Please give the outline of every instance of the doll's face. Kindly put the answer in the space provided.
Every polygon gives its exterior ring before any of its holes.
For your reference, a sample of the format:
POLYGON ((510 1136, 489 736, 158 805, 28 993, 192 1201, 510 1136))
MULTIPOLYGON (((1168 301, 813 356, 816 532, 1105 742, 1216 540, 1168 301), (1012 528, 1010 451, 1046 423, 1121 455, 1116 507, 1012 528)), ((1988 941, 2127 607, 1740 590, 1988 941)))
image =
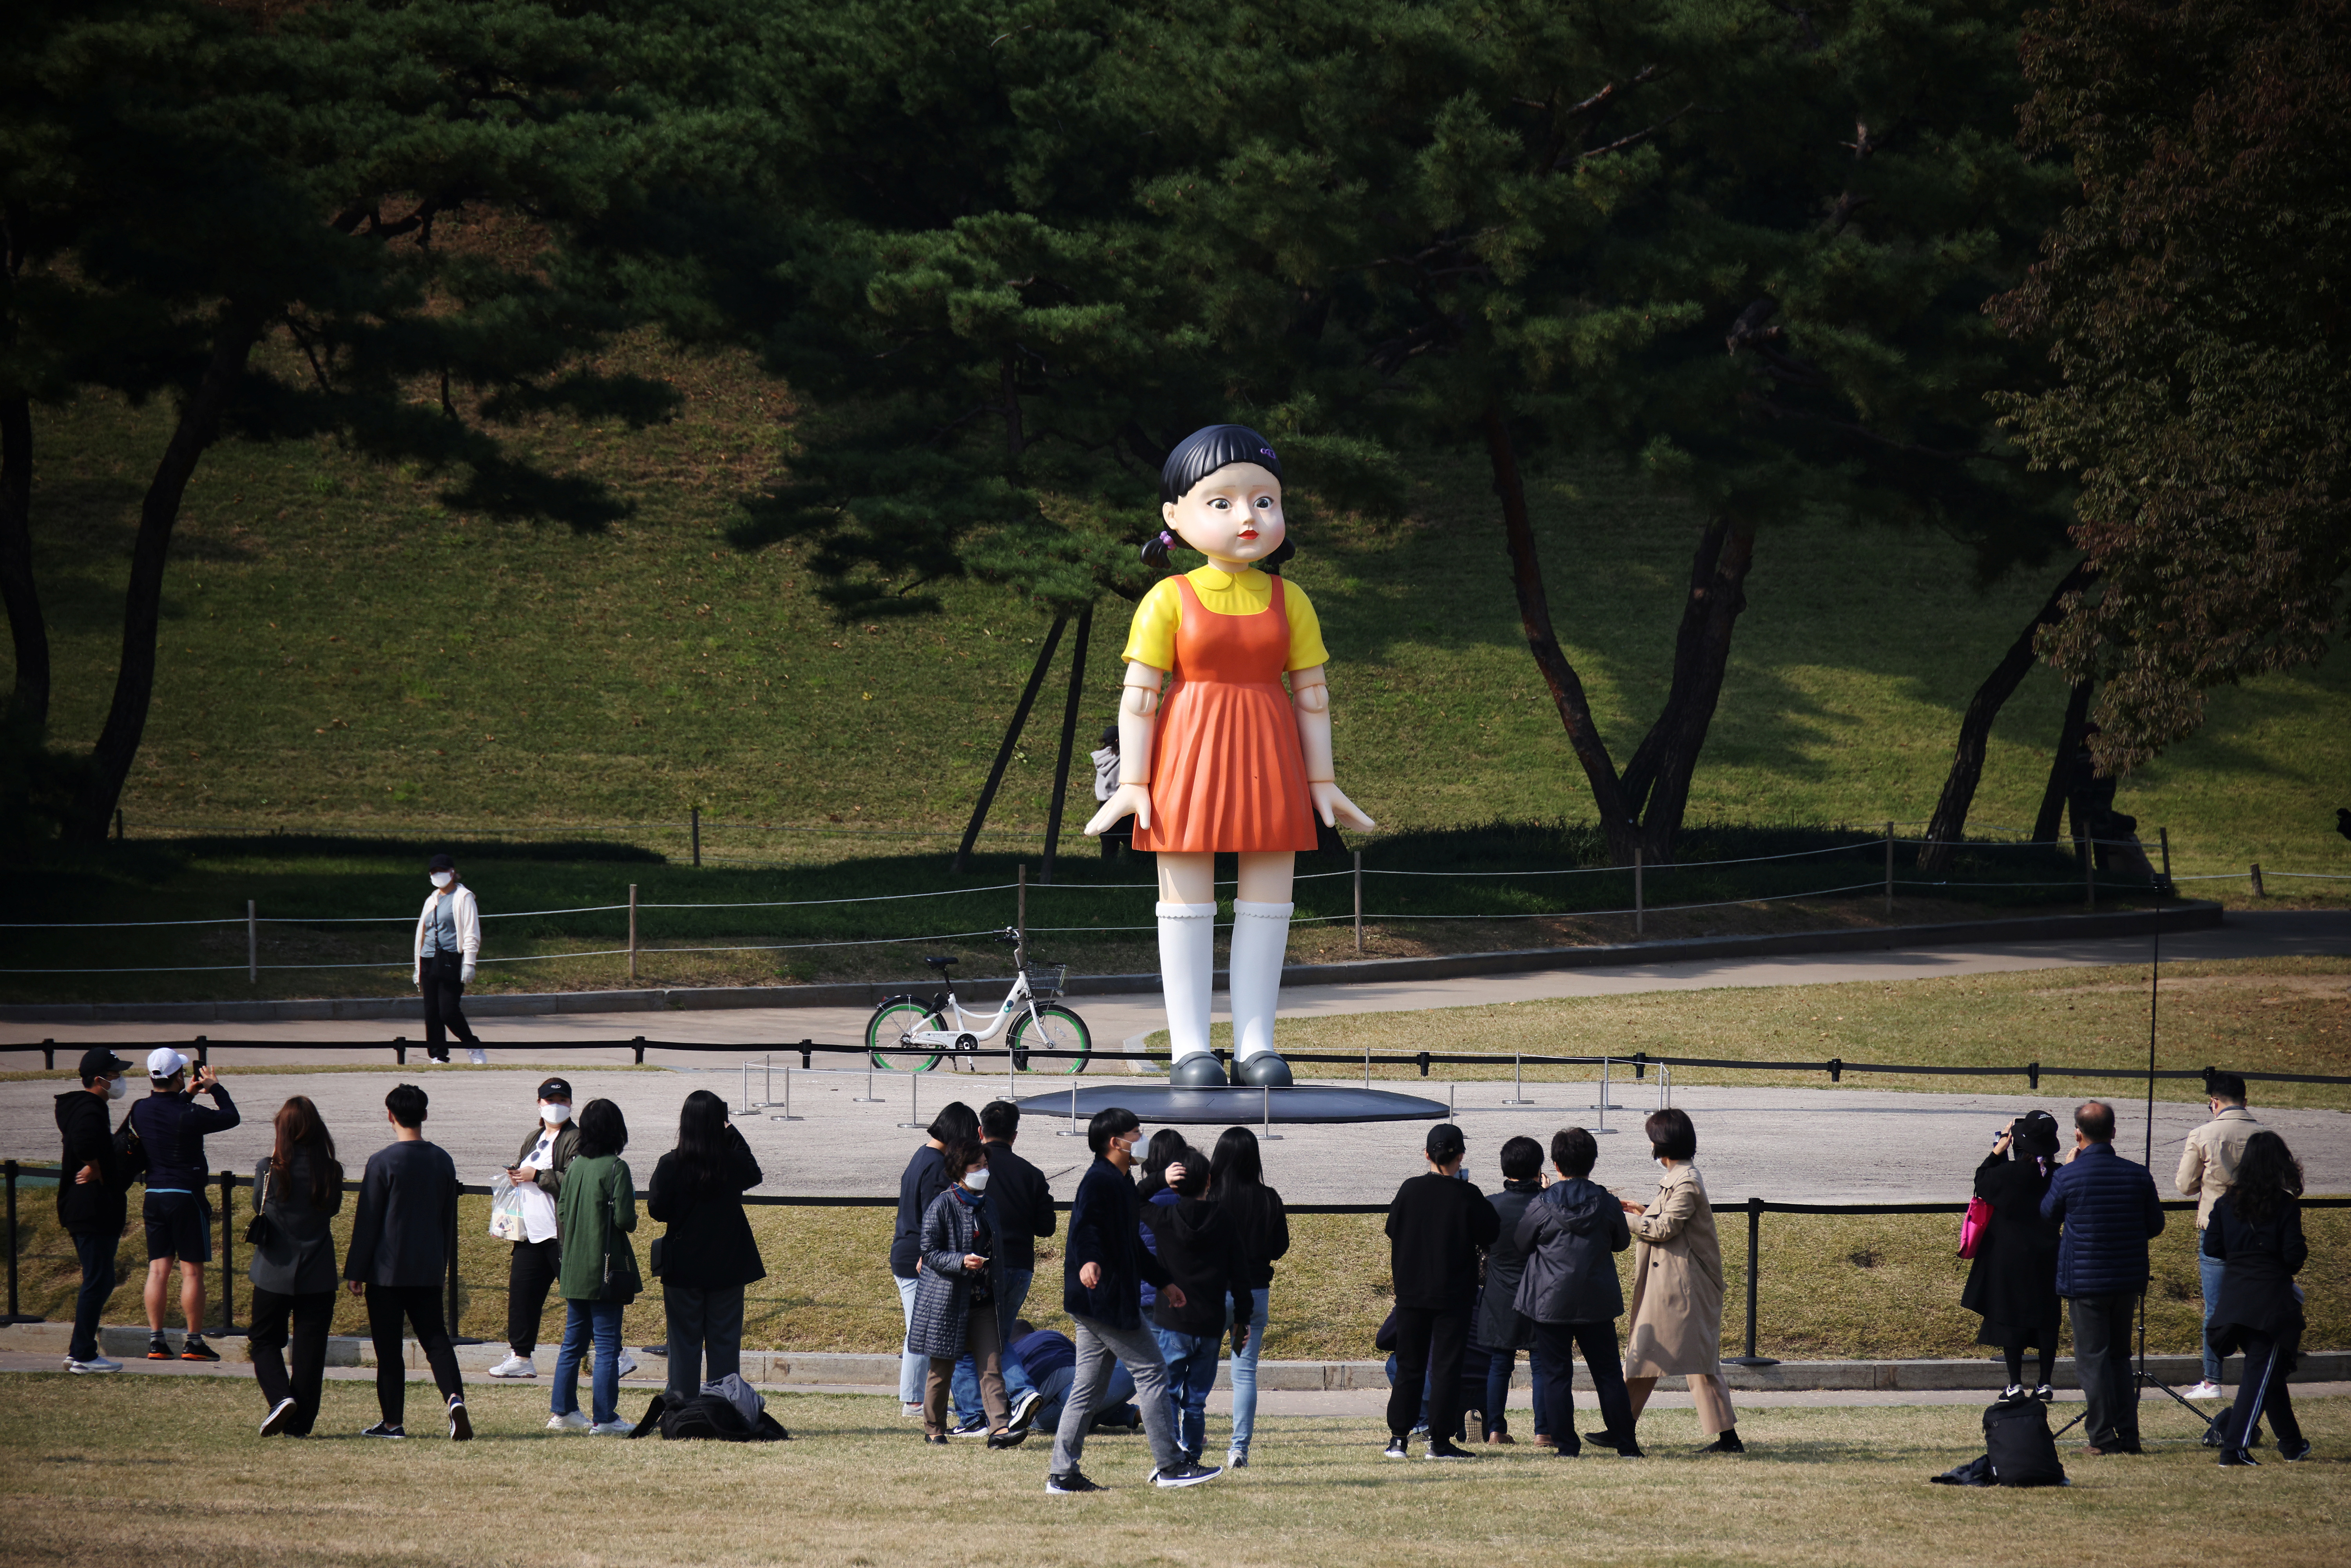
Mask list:
POLYGON ((1262 559, 1280 545, 1286 536, 1280 480, 1262 465, 1242 463, 1221 467, 1205 477, 1179 501, 1162 505, 1166 524, 1187 545, 1217 562, 1243 566, 1262 559))

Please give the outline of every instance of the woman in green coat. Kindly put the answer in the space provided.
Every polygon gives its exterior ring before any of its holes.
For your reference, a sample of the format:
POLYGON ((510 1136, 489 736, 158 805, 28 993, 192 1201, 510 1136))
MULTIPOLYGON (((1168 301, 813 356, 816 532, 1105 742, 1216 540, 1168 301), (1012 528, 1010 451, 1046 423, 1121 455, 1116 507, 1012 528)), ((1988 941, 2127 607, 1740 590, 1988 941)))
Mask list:
POLYGON ((629 1237, 637 1225, 632 1173, 621 1155, 628 1141, 624 1117, 612 1101, 591 1100, 578 1116, 580 1141, 565 1174, 559 1199, 560 1260, 558 1287, 568 1306, 567 1322, 554 1373, 550 1429, 583 1429, 600 1435, 625 1435, 633 1429, 616 1411, 622 1312, 641 1289, 641 1277, 629 1237), (579 1370, 592 1341, 591 1419, 579 1410, 577 1390, 579 1370))

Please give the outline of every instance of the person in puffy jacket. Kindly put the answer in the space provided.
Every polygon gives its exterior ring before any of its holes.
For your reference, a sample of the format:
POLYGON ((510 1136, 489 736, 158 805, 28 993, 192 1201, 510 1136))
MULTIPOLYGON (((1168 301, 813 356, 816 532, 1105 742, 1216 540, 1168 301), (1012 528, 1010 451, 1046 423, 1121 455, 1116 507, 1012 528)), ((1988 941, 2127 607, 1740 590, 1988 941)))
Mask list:
POLYGON ((1537 1424, 1551 1435, 1556 1455, 1580 1455, 1582 1444, 1574 1421, 1571 1350, 1581 1351, 1593 1384, 1604 1427, 1595 1440, 1614 1448, 1622 1457, 1641 1457, 1614 1325, 1625 1305, 1613 1256, 1631 1246, 1631 1231, 1620 1199, 1588 1178, 1597 1157, 1596 1139, 1585 1129, 1572 1126, 1555 1133, 1551 1150, 1558 1178, 1526 1206, 1515 1227, 1515 1242, 1526 1258, 1515 1297, 1516 1310, 1531 1324, 1539 1355, 1537 1424))
POLYGON ((647 1197, 647 1214, 666 1227, 660 1269, 667 1330, 668 1373, 664 1402, 681 1404, 700 1395, 704 1385, 739 1372, 747 1285, 766 1277, 741 1195, 762 1182, 763 1173, 738 1129, 730 1123, 725 1101, 710 1091, 697 1090, 688 1095, 682 1108, 677 1146, 656 1163, 647 1197))
MULTIPOLYGON (((1531 1375, 1538 1391, 1544 1375, 1531 1324, 1515 1304, 1526 1256, 1516 1237, 1517 1223, 1542 1190, 1541 1144, 1523 1135, 1506 1140, 1499 1153, 1503 1188, 1489 1199, 1499 1222, 1498 1237, 1488 1254, 1485 1280, 1470 1343, 1489 1353, 1480 1404, 1482 1436, 1488 1444, 1512 1444, 1506 1416, 1509 1386, 1520 1348, 1528 1350, 1531 1375)), ((1538 1397, 1534 1425, 1538 1442, 1545 1441, 1544 1408, 1538 1397)))
POLYGON ((2087 1404, 2088 1454, 2139 1453, 2137 1392, 2129 1361, 2133 1312, 2150 1275, 2148 1242, 2164 1230, 2166 1220, 2154 1178, 2144 1166, 2126 1159, 2114 1150, 2115 1115, 2109 1104, 2089 1100, 2074 1113, 2076 1156, 2056 1173, 2041 1205, 2043 1218, 2062 1223, 2055 1288, 2069 1303, 2077 1372, 2087 1404))
POLYGON ((943 1446, 948 1442, 947 1403, 955 1364, 968 1352, 977 1363, 990 1448, 1016 1448, 1027 1436, 1026 1428, 1011 1431, 1002 1368, 1004 1342, 998 1304, 1005 1286, 999 1240, 987 1198, 990 1177, 985 1146, 974 1138, 951 1144, 943 1153, 949 1183, 926 1210, 920 1231, 920 1270, 906 1345, 928 1360, 924 1414, 925 1443, 943 1446))

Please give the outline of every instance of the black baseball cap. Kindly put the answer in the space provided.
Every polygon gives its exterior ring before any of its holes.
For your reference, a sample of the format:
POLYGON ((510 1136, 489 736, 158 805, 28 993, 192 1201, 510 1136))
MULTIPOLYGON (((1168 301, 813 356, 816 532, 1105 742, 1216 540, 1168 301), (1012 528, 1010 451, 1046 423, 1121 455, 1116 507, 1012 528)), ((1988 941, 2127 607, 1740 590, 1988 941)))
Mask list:
POLYGON ((92 1047, 82 1055, 79 1064, 79 1076, 86 1085, 98 1077, 120 1075, 131 1070, 132 1064, 116 1056, 109 1047, 92 1047))
POLYGON ((1466 1147, 1466 1141, 1460 1128, 1454 1124, 1444 1123, 1433 1125, 1426 1135, 1425 1149, 1428 1155, 1441 1163, 1447 1163, 1462 1155, 1466 1147))
POLYGON ((537 1098, 541 1101, 559 1099, 568 1103, 572 1097, 572 1088, 566 1080, 559 1077, 550 1077, 539 1085, 537 1092, 537 1098))
POLYGON ((454 860, 448 853, 435 853, 428 862, 428 870, 433 872, 454 871, 455 866, 454 860))

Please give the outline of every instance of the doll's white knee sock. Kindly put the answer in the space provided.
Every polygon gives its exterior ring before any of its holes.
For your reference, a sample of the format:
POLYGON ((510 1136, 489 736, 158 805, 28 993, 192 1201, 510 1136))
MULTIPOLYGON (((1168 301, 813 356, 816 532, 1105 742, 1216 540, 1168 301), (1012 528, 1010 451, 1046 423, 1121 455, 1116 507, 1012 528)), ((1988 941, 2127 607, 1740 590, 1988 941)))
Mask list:
POLYGON ((1172 1061, 1208 1051, 1213 970, 1214 903, 1179 904, 1156 903, 1164 1000, 1170 1034, 1172 1061))
POLYGON ((1228 965, 1228 991, 1234 1025, 1235 1058, 1237 1064, 1273 1049, 1273 1029, 1288 932, 1295 904, 1236 901, 1228 965))

